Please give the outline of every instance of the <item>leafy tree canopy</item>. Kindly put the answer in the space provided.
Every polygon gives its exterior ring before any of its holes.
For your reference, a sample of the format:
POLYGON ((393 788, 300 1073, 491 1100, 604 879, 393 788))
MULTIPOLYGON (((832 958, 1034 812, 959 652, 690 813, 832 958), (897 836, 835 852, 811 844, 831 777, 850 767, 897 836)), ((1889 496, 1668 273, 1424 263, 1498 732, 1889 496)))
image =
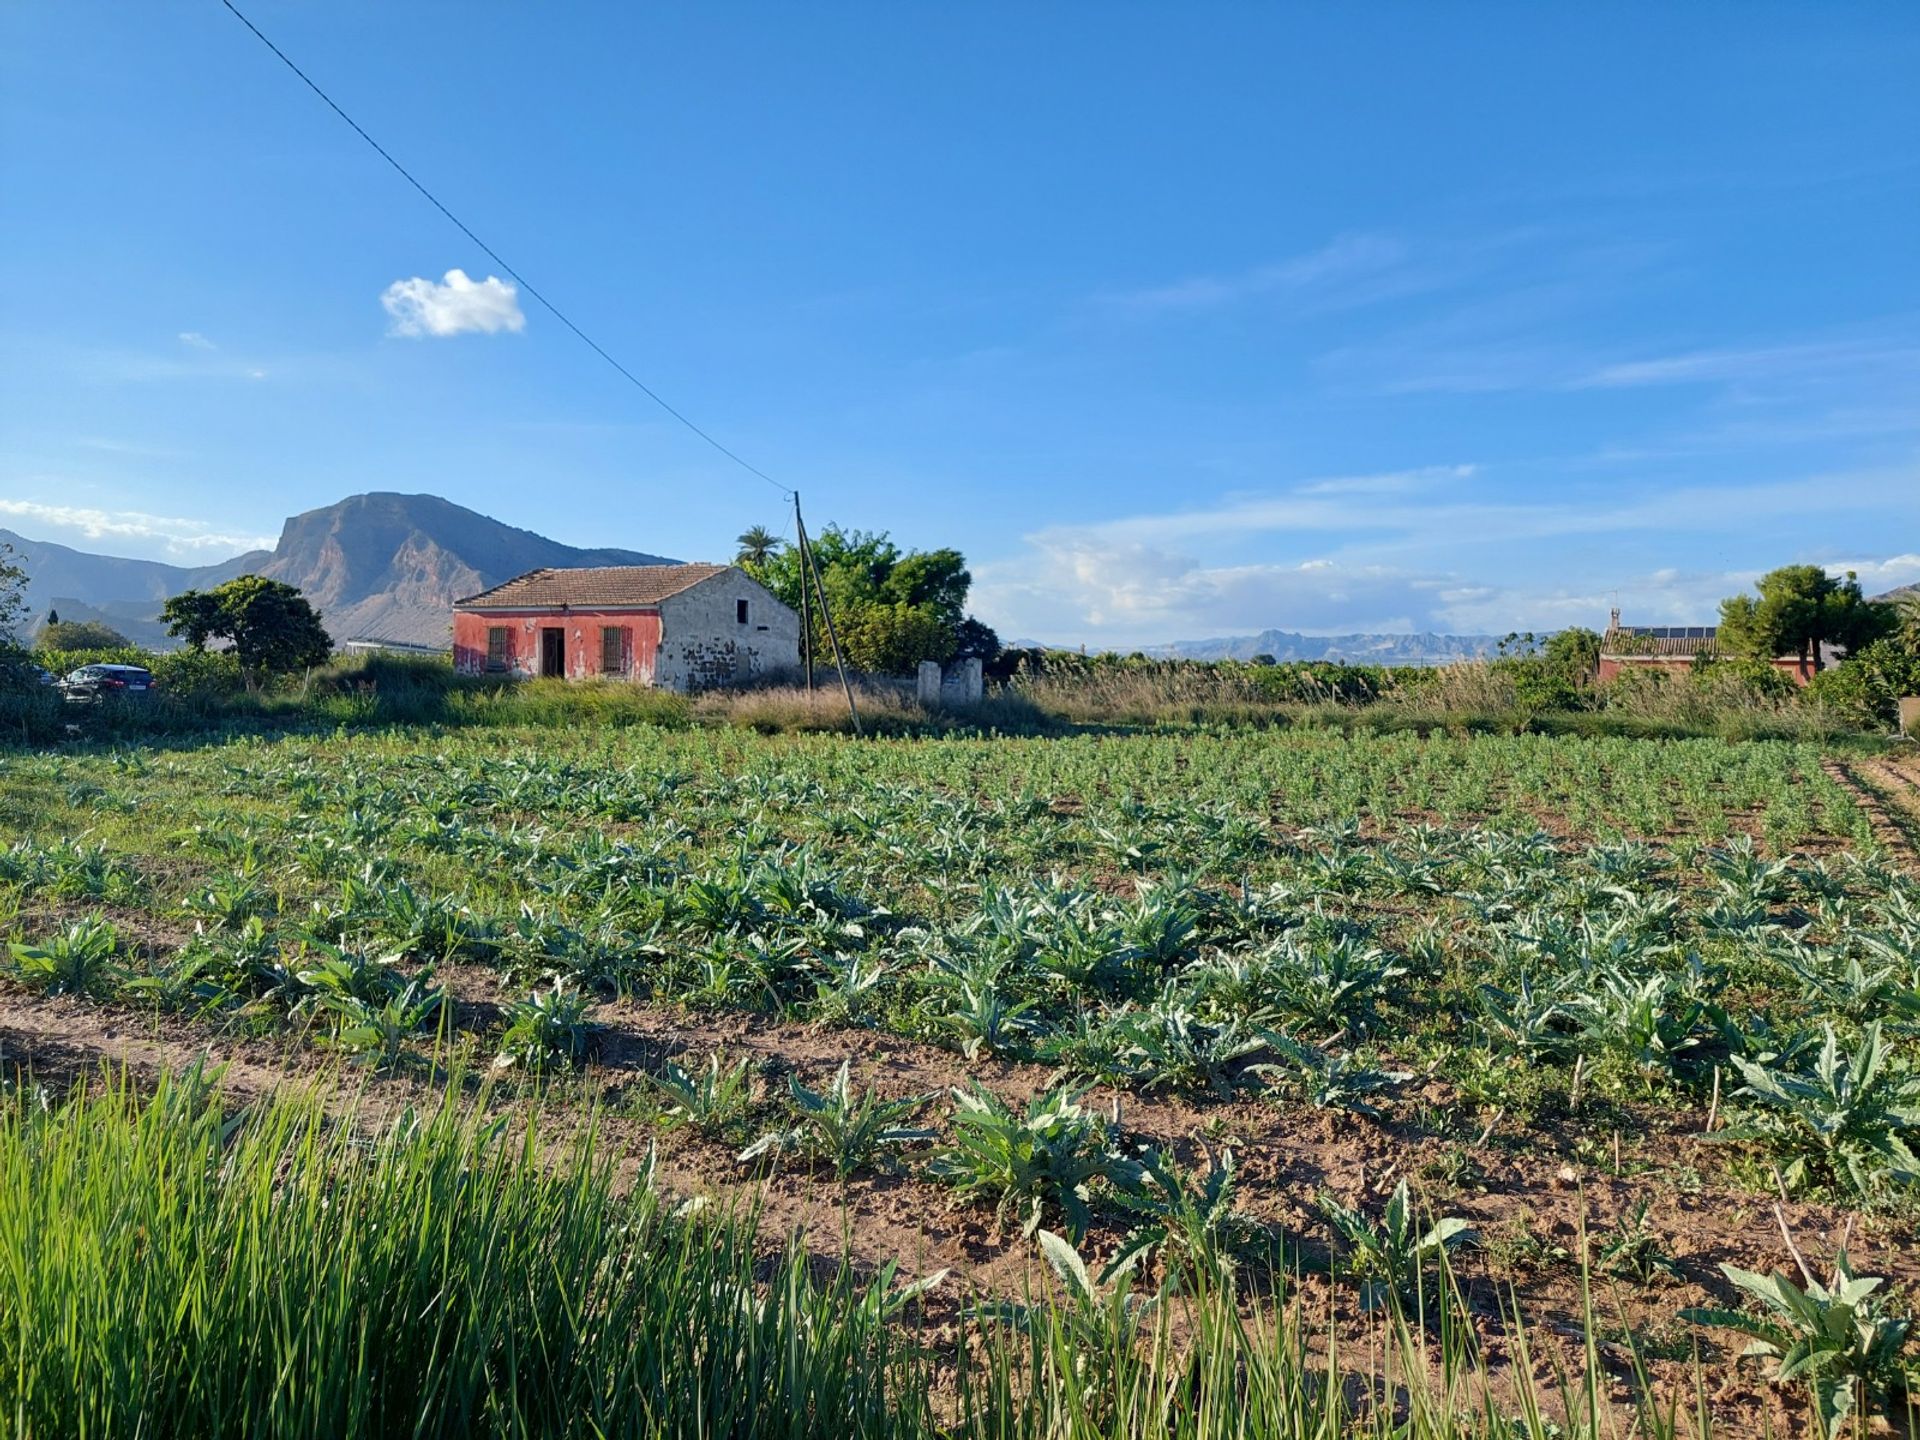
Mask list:
POLYGON ((1721 604, 1719 639, 1723 652, 1745 659, 1768 660, 1780 655, 1796 655, 1820 668, 1820 647, 1827 643, 1849 653, 1889 633, 1896 623, 1892 607, 1866 600, 1854 572, 1838 579, 1816 565, 1788 565, 1769 572, 1756 583, 1757 594, 1732 596, 1721 604))
MULTIPOLYGON (((808 538, 849 664, 865 670, 899 673, 928 658, 945 663, 959 654, 992 658, 1000 646, 990 628, 964 614, 971 581, 962 552, 949 548, 921 551, 902 550, 886 533, 845 529, 835 524, 808 538)), ((740 564, 791 608, 800 608, 802 559, 796 546, 782 546, 757 561, 749 560, 744 535, 740 564)), ((829 654, 825 628, 815 611, 815 654, 829 654)))
POLYGON ((171 634, 183 638, 191 649, 203 651, 210 640, 230 641, 241 667, 250 673, 291 671, 325 663, 331 653, 331 642, 312 606, 296 587, 254 575, 245 575, 206 592, 189 590, 168 601, 161 612, 171 634))
POLYGON ((0 649, 18 644, 18 630, 26 614, 25 588, 29 577, 17 554, 9 544, 0 541, 0 649))
POLYGON ((61 621, 57 617, 49 619, 36 638, 39 648, 49 651, 72 651, 118 649, 129 648, 132 642, 122 633, 103 623, 91 621, 61 621))
POLYGON ((1600 633, 1585 627, 1571 627, 1549 635, 1542 649, 1542 655, 1548 666, 1565 678, 1576 681, 1589 679, 1597 672, 1602 640, 1600 633))

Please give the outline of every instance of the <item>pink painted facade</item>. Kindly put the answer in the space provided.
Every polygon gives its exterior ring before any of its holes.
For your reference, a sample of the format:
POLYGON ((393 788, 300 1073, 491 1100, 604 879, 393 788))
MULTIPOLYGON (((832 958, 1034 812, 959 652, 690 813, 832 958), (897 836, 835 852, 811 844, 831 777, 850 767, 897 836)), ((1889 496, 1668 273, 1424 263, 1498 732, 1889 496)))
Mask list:
MULTIPOLYGON (((1611 654, 1603 653, 1598 662, 1597 680, 1603 685, 1627 669, 1660 671, 1672 675, 1682 675, 1690 672, 1695 661, 1692 656, 1611 654)), ((1774 671, 1785 675, 1800 685, 1808 684, 1815 672, 1811 662, 1796 656, 1780 656, 1769 662, 1774 671)))
POLYGON ((603 675, 652 685, 662 630, 659 607, 618 607, 598 609, 544 607, 477 611, 456 610, 453 617, 453 661, 457 673, 476 675, 488 673, 580 679, 603 675))

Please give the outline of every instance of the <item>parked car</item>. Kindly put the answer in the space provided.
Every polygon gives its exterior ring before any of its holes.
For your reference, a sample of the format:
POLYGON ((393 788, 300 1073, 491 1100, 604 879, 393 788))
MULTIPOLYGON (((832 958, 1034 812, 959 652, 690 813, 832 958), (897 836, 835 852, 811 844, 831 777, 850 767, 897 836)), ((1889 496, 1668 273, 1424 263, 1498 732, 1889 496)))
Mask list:
POLYGON ((151 672, 140 666, 102 663, 83 666, 71 672, 59 681, 59 688, 67 701, 81 703, 97 702, 108 697, 143 698, 155 688, 151 672))

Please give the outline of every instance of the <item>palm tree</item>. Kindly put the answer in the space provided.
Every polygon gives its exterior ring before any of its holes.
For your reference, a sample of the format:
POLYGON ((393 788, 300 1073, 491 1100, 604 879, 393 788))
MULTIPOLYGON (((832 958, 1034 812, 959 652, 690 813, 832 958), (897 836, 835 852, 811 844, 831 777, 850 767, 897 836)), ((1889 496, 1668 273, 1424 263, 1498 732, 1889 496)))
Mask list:
POLYGON ((784 541, 762 526, 755 525, 737 537, 738 551, 736 557, 736 564, 752 566, 764 565, 776 550, 782 547, 784 541))

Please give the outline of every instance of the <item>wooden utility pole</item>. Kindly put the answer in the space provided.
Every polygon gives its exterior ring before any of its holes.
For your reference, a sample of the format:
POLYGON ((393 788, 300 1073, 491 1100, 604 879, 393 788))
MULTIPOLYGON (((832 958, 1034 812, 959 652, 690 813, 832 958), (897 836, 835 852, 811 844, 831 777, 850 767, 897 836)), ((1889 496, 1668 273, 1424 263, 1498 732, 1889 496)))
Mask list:
POLYGON ((811 573, 814 592, 819 602, 856 735, 864 734, 828 601, 806 533, 796 491, 795 498, 795 518, 804 571, 811 573))
POLYGON ((804 529, 801 521, 799 492, 793 491, 795 515, 796 541, 800 558, 800 596, 801 604, 800 639, 805 689, 810 703, 814 685, 809 596, 808 569, 804 544, 804 529))

